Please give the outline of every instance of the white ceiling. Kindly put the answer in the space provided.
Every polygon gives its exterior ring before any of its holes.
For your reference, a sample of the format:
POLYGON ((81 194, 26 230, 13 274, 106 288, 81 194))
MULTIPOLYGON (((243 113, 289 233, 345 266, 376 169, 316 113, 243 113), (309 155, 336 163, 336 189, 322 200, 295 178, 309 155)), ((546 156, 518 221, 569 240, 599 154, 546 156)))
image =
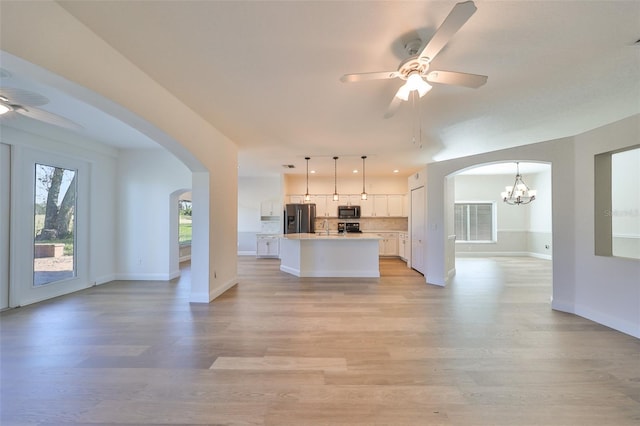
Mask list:
MULTIPOLYGON (((426 42, 454 6, 455 1, 345 1, 195 1, 122 1, 58 2, 71 14, 239 145, 240 176, 283 173, 282 164, 296 164, 294 172, 305 173, 305 156, 312 156, 311 165, 320 174, 333 175, 333 155, 339 156, 339 174, 361 167, 360 155, 367 155, 367 174, 391 175, 394 168, 407 176, 426 163, 572 135, 640 112, 640 47, 635 43, 640 37, 640 1, 476 1, 477 11, 433 61, 431 68, 489 75, 488 84, 478 89, 436 85, 413 109, 406 103, 392 119, 382 118, 401 80, 387 80, 343 84, 338 79, 345 73, 395 70, 406 56, 402 43, 416 33, 426 42), (422 149, 412 139, 422 134, 422 149)), ((95 137, 108 143, 104 125, 93 121, 107 119, 96 112, 92 120, 82 116, 66 101, 54 106, 55 95, 48 92, 51 111, 81 123, 95 137)), ((150 146, 142 136, 131 133, 117 140, 150 146)))

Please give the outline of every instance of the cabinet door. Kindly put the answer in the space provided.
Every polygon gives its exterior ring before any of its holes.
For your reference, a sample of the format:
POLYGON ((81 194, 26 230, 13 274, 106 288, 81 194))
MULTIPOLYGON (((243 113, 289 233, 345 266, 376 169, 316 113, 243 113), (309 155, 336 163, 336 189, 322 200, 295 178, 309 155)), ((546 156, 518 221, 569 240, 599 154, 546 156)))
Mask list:
POLYGON ((388 256, 398 256, 399 251, 398 246, 398 234, 396 233, 390 233, 387 239, 387 243, 386 252, 388 256))
POLYGON ((387 195, 387 215, 393 217, 399 217, 403 216, 404 196, 400 195, 387 195))
POLYGON ((333 200, 333 195, 326 195, 326 212, 328 217, 337 217, 338 215, 338 205, 342 205, 340 200, 336 201, 333 200))
POLYGON ((361 211, 361 217, 372 217, 373 215, 373 204, 374 206, 373 196, 369 196, 367 200, 362 200, 360 201, 361 211))
POLYGON ((270 200, 261 202, 261 216, 280 216, 282 208, 279 201, 275 200, 270 200))
POLYGON ((387 216, 387 195, 373 195, 373 216, 378 217, 383 217, 387 216))
POLYGON ((278 257, 279 255, 279 240, 276 238, 271 238, 267 240, 267 245, 268 247, 267 252, 269 256, 278 257))
POLYGON ((267 240, 263 238, 258 238, 257 241, 257 248, 256 252, 257 256, 266 256, 268 253, 268 249, 267 240))
POLYGON ((348 205, 360 206, 362 201, 360 195, 354 195, 352 194, 348 196, 348 205))
POLYGON ((323 195, 312 195, 310 198, 310 202, 308 203, 316 204, 316 217, 324 217, 328 216, 328 214, 326 206, 326 200, 327 196, 323 195))

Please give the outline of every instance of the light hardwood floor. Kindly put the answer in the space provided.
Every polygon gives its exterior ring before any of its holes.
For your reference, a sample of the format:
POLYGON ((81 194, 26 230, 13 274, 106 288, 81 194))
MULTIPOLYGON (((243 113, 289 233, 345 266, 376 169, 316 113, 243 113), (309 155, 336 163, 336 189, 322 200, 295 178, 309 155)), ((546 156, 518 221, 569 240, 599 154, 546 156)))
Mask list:
POLYGON ((239 284, 211 304, 188 304, 189 269, 175 282, 116 282, 0 314, 1 328, 1 425, 121 424, 414 425, 640 425, 640 341, 584 319, 550 310, 551 262, 529 258, 457 259, 458 273, 450 287, 425 286, 423 277, 392 258, 381 261, 381 279, 300 279, 278 271, 279 260, 240 257, 239 284))

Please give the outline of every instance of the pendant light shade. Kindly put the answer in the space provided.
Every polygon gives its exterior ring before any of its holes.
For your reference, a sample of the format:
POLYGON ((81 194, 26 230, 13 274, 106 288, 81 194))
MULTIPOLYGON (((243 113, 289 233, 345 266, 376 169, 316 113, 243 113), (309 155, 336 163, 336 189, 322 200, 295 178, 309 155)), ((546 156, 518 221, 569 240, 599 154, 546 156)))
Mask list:
POLYGON ((333 157, 334 161, 334 188, 333 201, 338 201, 339 199, 339 195, 337 191, 337 161, 338 157, 336 156, 333 157))
POLYGON ((311 198, 310 199, 309 188, 309 184, 308 186, 309 180, 309 163, 310 157, 305 157, 306 163, 306 192, 304 196, 304 200, 305 202, 309 202, 311 198))
POLYGON ((363 185, 363 189, 361 195, 361 200, 367 200, 367 196, 368 196, 365 189, 365 162, 366 156, 361 156, 363 164, 362 169, 363 185))

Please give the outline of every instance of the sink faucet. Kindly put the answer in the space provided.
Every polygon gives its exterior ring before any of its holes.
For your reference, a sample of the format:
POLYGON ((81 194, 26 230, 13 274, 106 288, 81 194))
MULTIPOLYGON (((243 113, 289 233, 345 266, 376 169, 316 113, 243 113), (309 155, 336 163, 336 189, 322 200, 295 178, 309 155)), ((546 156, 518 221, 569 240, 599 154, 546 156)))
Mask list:
POLYGON ((325 230, 327 235, 329 235, 329 224, 327 219, 325 219, 323 223, 323 226, 325 230))

